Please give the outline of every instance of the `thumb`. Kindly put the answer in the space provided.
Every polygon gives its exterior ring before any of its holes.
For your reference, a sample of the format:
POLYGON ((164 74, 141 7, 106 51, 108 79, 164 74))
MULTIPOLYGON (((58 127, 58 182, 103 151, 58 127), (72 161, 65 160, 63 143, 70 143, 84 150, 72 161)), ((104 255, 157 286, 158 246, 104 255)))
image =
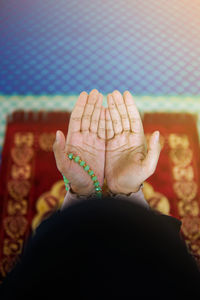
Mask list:
POLYGON ((155 171, 158 161, 160 155, 161 147, 159 139, 160 135, 159 131, 155 131, 151 136, 149 142, 147 155, 143 162, 148 176, 151 176, 155 171))
POLYGON ((56 139, 53 145, 53 150, 56 162, 57 167, 60 172, 63 173, 64 169, 66 168, 66 164, 67 160, 66 161, 65 144, 65 137, 62 131, 58 130, 56 133, 56 139))

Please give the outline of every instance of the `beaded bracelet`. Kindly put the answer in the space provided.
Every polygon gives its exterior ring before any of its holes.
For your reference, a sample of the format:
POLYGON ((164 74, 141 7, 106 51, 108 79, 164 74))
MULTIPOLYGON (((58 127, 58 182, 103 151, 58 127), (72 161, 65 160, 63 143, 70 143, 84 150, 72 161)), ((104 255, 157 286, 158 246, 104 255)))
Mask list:
MULTIPOLYGON (((72 153, 68 154, 68 156, 70 160, 74 159, 74 161, 84 168, 84 170, 88 172, 88 173, 91 177, 92 181, 93 181, 96 193, 97 196, 100 197, 102 196, 102 190, 100 186, 99 185, 99 181, 97 180, 97 176, 95 176, 94 172, 90 168, 85 162, 86 161, 81 160, 79 156, 72 155, 74 154, 72 153)), ((69 185, 69 181, 63 174, 63 177, 65 185, 65 186, 67 192, 69 190, 68 183, 69 185)))

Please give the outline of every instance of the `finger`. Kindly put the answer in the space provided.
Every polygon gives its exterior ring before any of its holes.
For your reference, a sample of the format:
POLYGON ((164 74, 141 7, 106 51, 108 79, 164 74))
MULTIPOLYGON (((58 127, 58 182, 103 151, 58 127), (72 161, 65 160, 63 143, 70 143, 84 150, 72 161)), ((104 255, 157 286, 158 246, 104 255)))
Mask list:
POLYGON ((68 131, 69 133, 72 132, 79 132, 81 129, 81 121, 84 110, 84 108, 87 102, 88 95, 84 90, 79 96, 79 97, 71 114, 70 119, 68 131))
POLYGON ((155 171, 158 161, 160 155, 161 147, 159 139, 159 131, 155 131, 151 136, 149 142, 149 147, 146 158, 143 161, 143 163, 146 169, 148 176, 152 175, 155 171))
POLYGON ((112 96, 112 94, 108 94, 108 107, 110 114, 113 126, 114 132, 116 134, 118 134, 122 132, 122 126, 121 119, 119 113, 115 104, 115 102, 112 96))
POLYGON ((56 134, 56 139, 53 145, 53 150, 56 162, 57 167, 60 172, 62 173, 64 172, 64 168, 66 168, 68 161, 66 158, 65 145, 65 137, 62 131, 58 130, 56 134))
POLYGON ((98 137, 105 140, 106 136, 105 129, 105 109, 102 105, 100 113, 100 117, 98 127, 98 137))
POLYGON ((90 93, 88 97, 87 103, 86 103, 82 117, 81 124, 81 131, 88 131, 90 127, 91 119, 92 114, 95 106, 95 104, 97 100, 99 92, 95 89, 93 89, 90 93))
POLYGON ((114 137, 114 133, 113 124, 111 118, 110 113, 108 108, 105 109, 106 125, 106 139, 110 139, 114 137))
POLYGON ((131 129, 132 132, 137 133, 143 132, 143 128, 141 118, 138 110, 136 106, 133 98, 129 91, 125 91, 123 95, 124 99, 124 100, 128 114, 130 123, 131 129))
POLYGON ((122 125, 124 131, 129 131, 130 129, 130 124, 128 115, 125 103, 124 104, 124 100, 120 92, 116 90, 112 93, 115 103, 117 107, 118 113, 120 114, 122 125))
POLYGON ((97 100, 92 114, 90 126, 90 131, 94 133, 97 133, 98 127, 100 117, 101 109, 103 100, 103 96, 100 92, 99 95, 99 96, 97 100))

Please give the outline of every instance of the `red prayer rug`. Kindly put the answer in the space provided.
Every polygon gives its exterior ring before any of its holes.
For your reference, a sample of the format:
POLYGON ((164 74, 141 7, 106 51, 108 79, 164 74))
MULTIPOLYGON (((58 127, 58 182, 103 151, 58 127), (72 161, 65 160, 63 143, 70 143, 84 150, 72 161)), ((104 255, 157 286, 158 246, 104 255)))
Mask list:
MULTIPOLYGON (((65 195, 65 189, 61 174, 57 170, 52 148, 55 137, 56 130, 60 129, 67 135, 70 112, 26 112, 20 111, 12 114, 8 119, 6 135, 2 155, 2 163, 0 171, 0 276, 1 281, 13 267, 17 259, 23 250, 24 243, 29 235, 33 232, 43 219, 47 217, 54 211, 60 207, 65 195)), ((200 221, 199 198, 199 149, 198 136, 195 116, 188 114, 149 113, 144 115, 143 123, 147 141, 151 133, 156 130, 160 130, 162 149, 156 172, 144 184, 144 194, 151 207, 163 213, 178 217, 182 222, 182 229, 183 235, 194 257, 200 262, 200 221)))
POLYGON ((144 115, 143 121, 145 134, 148 142, 151 133, 156 130, 160 131, 160 137, 162 148, 156 171, 144 184, 144 194, 151 207, 155 208, 161 212, 175 217, 182 221, 182 234, 191 252, 196 259, 200 267, 200 193, 199 189, 200 169, 200 164, 199 141, 197 127, 197 119, 195 115, 182 113, 149 113, 144 115))
POLYGON ((62 177, 56 166, 52 146, 55 139, 55 135, 57 128, 67 134, 70 112, 22 112, 14 112, 8 119, 7 128, 4 145, 2 153, 2 163, 0 171, 0 274, 2 280, 10 269, 12 269, 17 257, 19 256, 23 249, 24 242, 40 222, 53 211, 58 208, 60 199, 63 200, 65 193, 62 177))

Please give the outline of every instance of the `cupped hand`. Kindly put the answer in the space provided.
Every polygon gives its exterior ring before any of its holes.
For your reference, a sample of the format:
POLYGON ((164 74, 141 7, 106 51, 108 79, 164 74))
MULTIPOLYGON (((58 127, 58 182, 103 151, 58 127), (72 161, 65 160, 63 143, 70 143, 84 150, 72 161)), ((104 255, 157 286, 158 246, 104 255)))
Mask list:
POLYGON ((102 187, 104 180, 105 149, 105 108, 102 106, 103 96, 95 89, 90 92, 89 96, 85 91, 81 93, 71 114, 70 119, 67 136, 67 139, 61 131, 57 132, 57 138, 53 146, 53 149, 58 170, 68 179, 74 192, 80 195, 89 195, 95 192, 94 185, 89 174, 77 163, 73 160, 70 160, 67 156, 67 154, 72 153, 76 156, 85 161, 88 166, 93 170, 95 175, 96 175, 101 187, 102 187))
POLYGON ((108 101, 108 108, 106 108, 106 145, 105 168, 105 176, 108 189, 115 194, 119 193, 126 194, 138 191, 142 183, 150 176, 154 173, 159 157, 161 148, 159 141, 159 132, 157 131, 152 134, 150 139, 148 152, 147 149, 141 118, 133 99, 132 95, 127 90, 122 96, 119 91, 115 90, 112 94, 108 94, 107 103, 108 101))

